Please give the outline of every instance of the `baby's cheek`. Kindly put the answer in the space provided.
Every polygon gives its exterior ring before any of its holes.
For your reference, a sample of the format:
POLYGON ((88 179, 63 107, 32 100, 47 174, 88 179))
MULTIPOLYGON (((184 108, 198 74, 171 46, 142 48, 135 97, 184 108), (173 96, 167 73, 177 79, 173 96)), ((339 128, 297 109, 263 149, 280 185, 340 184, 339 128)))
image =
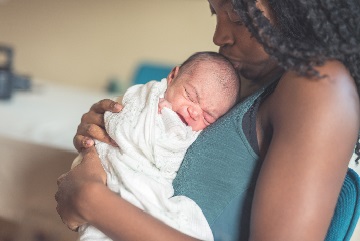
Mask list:
POLYGON ((164 107, 166 107, 172 109, 172 105, 169 103, 171 102, 169 102, 164 99, 160 99, 159 102, 158 107, 160 112, 164 107))

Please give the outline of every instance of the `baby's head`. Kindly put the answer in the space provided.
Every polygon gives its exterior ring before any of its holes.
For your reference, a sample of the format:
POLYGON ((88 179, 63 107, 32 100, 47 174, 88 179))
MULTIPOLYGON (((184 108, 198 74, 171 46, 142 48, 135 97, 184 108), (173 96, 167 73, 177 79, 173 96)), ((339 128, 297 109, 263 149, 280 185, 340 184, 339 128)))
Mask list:
POLYGON ((175 67, 167 77, 168 87, 165 93, 165 99, 172 104, 172 108, 187 125, 191 126, 194 131, 198 131, 203 129, 214 122, 236 104, 239 98, 240 82, 238 75, 230 62, 221 54, 214 52, 198 52, 189 57, 182 65, 175 67))

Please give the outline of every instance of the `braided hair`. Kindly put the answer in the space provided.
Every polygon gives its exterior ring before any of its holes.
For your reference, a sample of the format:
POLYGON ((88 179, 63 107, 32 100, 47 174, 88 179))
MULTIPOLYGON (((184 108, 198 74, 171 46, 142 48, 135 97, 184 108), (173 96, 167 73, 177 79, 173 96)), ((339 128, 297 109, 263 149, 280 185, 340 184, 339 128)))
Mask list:
MULTIPOLYGON (((293 70, 304 76, 320 76, 315 67, 324 64, 326 60, 335 59, 343 63, 348 69, 356 84, 358 93, 360 94, 360 0, 267 0, 270 8, 273 14, 273 24, 268 20, 256 6, 256 0, 232 0, 234 8, 250 32, 264 48, 267 53, 278 61, 279 65, 286 70, 293 70)), ((360 145, 358 140, 355 150, 357 157, 356 162, 359 163, 360 145)))

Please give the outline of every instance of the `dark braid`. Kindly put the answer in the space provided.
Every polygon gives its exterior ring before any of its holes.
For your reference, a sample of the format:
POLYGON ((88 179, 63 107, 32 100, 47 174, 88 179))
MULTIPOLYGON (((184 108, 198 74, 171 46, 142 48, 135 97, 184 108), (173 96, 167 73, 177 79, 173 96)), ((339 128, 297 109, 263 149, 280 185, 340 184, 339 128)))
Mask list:
MULTIPOLYGON (((314 67, 322 65, 327 59, 335 59, 341 62, 347 67, 355 81, 359 95, 360 93, 360 0, 268 0, 269 6, 273 12, 274 20, 274 24, 270 24, 268 20, 256 6, 256 0, 232 0, 234 7, 249 30, 269 55, 276 59, 285 70, 294 70, 304 76, 320 76, 314 67)), ((355 148, 355 153, 359 156, 360 152, 359 139, 355 148)), ((359 163, 359 157, 355 161, 359 163)))
POLYGON ((314 67, 321 65, 328 59, 336 59, 344 63, 348 68, 356 83, 359 93, 360 85, 360 24, 360 5, 359 0, 300 0, 296 1, 292 0, 268 0, 269 4, 273 11, 275 19, 275 24, 271 25, 269 21, 255 5, 256 0, 233 0, 234 6, 245 24, 254 37, 263 45, 268 54, 277 59, 280 65, 287 70, 291 69, 296 71, 300 74, 308 76, 313 76, 318 74, 314 69, 314 67))

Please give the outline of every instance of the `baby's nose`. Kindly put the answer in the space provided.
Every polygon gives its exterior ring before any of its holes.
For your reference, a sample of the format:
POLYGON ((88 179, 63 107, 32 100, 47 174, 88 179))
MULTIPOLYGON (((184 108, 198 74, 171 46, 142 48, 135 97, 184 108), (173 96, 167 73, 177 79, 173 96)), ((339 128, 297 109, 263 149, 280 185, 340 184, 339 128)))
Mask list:
POLYGON ((189 113, 192 119, 197 120, 198 120, 200 114, 199 110, 195 107, 194 106, 190 106, 189 109, 189 113))

